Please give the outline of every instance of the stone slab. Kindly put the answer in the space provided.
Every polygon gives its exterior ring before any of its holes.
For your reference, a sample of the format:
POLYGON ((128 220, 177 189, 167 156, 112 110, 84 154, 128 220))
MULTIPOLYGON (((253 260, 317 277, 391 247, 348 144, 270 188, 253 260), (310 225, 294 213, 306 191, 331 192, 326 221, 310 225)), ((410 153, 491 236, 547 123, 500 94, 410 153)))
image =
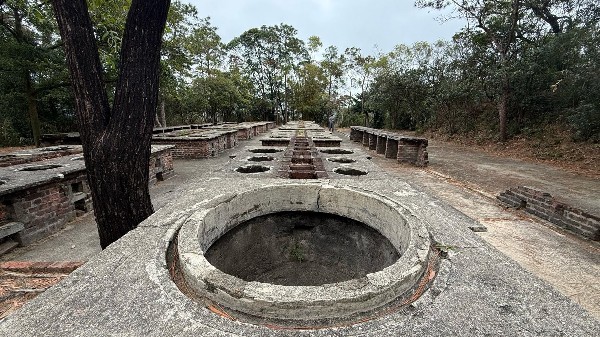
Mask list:
POLYGON ((24 224, 19 222, 9 222, 0 226, 0 239, 16 233, 24 229, 24 224))

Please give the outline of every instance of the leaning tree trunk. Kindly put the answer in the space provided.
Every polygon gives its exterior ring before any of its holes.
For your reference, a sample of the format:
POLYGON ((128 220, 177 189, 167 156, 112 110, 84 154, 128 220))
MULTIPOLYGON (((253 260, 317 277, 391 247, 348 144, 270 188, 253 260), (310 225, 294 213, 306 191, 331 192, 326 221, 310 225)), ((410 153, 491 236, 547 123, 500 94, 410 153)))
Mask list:
MULTIPOLYGON (((40 147, 41 129, 37 105, 36 91, 33 86, 32 76, 30 70, 25 70, 23 73, 26 91, 26 97, 28 109, 28 115, 32 131, 33 140, 36 147, 40 147)), ((26 43, 24 35, 23 25, 22 23, 23 19, 16 7, 13 11, 15 28, 14 33, 18 42, 22 44, 26 43)))
POLYGON ((499 125, 499 140, 504 143, 507 139, 507 114, 508 104, 510 93, 510 89, 508 79, 503 79, 502 84, 501 94, 498 103, 499 125))
POLYGON ((28 114, 32 131, 33 138, 35 147, 40 147, 41 137, 41 128, 39 116, 38 111, 36 93, 33 87, 31 75, 27 70, 25 76, 26 87, 26 91, 28 110, 28 114))
POLYGON ((165 103, 164 99, 161 103, 160 115, 160 119, 162 126, 163 127, 167 127, 166 119, 165 108, 165 103))
POLYGON ((65 51, 73 85, 77 114, 91 194, 102 248, 114 242, 154 212, 148 190, 150 145, 153 123, 157 105, 161 39, 165 24, 170 0, 133 0, 128 15, 121 49, 119 74, 112 110, 109 104, 102 79, 102 68, 90 18, 85 0, 52 0, 65 51))

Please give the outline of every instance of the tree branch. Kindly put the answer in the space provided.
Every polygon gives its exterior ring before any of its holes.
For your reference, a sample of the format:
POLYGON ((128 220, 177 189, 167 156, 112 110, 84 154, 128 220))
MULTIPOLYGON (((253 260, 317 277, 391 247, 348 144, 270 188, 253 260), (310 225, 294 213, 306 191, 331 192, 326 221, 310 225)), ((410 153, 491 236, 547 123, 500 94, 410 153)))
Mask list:
MULTIPOLYGON (((99 139, 107 126, 110 115, 110 108, 102 79, 102 68, 86 0, 53 0, 52 3, 63 42, 76 100, 76 109, 83 140, 90 139, 99 139)), ((83 141, 84 149, 88 146, 97 146, 98 144, 87 144, 83 141)))

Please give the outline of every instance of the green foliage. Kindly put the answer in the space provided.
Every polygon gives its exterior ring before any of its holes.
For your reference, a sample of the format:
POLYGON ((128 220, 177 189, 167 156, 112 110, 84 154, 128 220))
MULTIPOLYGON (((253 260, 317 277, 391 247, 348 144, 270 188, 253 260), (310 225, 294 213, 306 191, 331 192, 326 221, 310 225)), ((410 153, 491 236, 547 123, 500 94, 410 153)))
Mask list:
POLYGON ((219 121, 237 121, 239 116, 234 115, 238 108, 244 104, 244 99, 233 79, 227 73, 217 72, 212 76, 196 78, 191 87, 191 92, 195 94, 196 99, 195 106, 209 113, 203 120, 209 120, 215 123, 219 121))
POLYGON ((290 107, 292 111, 291 118, 294 119, 313 120, 320 123, 327 119, 326 110, 328 99, 325 93, 327 89, 328 81, 323 69, 317 65, 312 63, 304 63, 299 68, 297 72, 297 81, 293 81, 291 84, 292 99, 290 103, 290 107))
POLYGON ((305 257, 304 249, 300 243, 296 241, 294 241, 294 242, 290 248, 290 250, 289 254, 290 260, 295 261, 302 262, 307 259, 305 257))
MULTIPOLYGON (((228 48, 238 60, 242 60, 241 67, 254 85, 254 95, 262 100, 267 101, 270 108, 270 112, 265 111, 264 117, 267 118, 271 115, 280 115, 286 120, 289 113, 289 101, 288 93, 290 89, 289 82, 293 73, 303 61, 307 61, 309 55, 304 42, 296 37, 297 33, 296 29, 289 25, 281 24, 273 26, 265 26, 250 29, 234 39, 229 43, 228 48)), ((317 42, 313 40, 313 45, 317 42)))
POLYGON ((455 36, 454 45, 460 47, 460 52, 453 51, 448 59, 442 63, 446 69, 444 76, 433 84, 437 89, 432 97, 434 109, 430 126, 452 133, 486 129, 504 133, 494 121, 499 111, 507 116, 507 136, 520 133, 524 129, 531 130, 542 127, 548 123, 564 123, 569 120, 575 131, 574 138, 582 140, 593 138, 598 112, 598 88, 592 78, 598 77, 598 25, 600 11, 597 2, 564 0, 542 2, 505 0, 496 2, 473 0, 419 1, 415 3, 420 7, 441 8, 450 7, 471 24, 455 36))
POLYGON ((573 114, 569 117, 569 121, 574 129, 573 138, 578 141, 589 140, 596 143, 600 142, 600 106, 591 104, 583 104, 572 110, 573 114))
MULTIPOLYGON (((161 67, 160 100, 164 105, 168 124, 232 121, 303 119, 325 124, 329 116, 335 112, 339 126, 359 125, 414 130, 436 130, 449 134, 478 134, 487 139, 502 133, 499 116, 504 108, 507 136, 537 134, 550 124, 569 126, 575 140, 599 142, 600 76, 600 8, 595 0, 521 1, 510 0, 494 1, 469 0, 427 1, 417 0, 418 7, 451 9, 470 23, 449 41, 432 43, 419 42, 409 46, 400 44, 388 54, 368 55, 356 47, 340 52, 336 46, 328 46, 320 57, 316 55, 323 46, 317 35, 302 41, 294 27, 284 24, 249 29, 228 43, 224 43, 209 18, 200 18, 195 6, 178 1, 172 3, 163 41, 161 67)), ((75 117, 64 57, 53 16, 47 3, 31 0, 6 0, 0 7, 0 144, 7 145, 34 141, 35 117, 40 121, 39 133, 75 130, 75 117)), ((119 50, 130 0, 89 0, 89 6, 110 96, 119 67, 119 50)))
POLYGON ((373 113, 373 120, 372 127, 378 129, 382 129, 384 126, 385 125, 384 114, 381 110, 375 110, 373 113))
POLYGON ((1 99, 0 120, 3 126, 3 135, 0 140, 1 145, 16 145, 16 138, 21 143, 31 143, 38 141, 41 133, 56 130, 63 130, 66 125, 71 126, 73 116, 68 112, 73 108, 68 89, 69 81, 64 62, 64 54, 61 48, 57 30, 49 4, 23 0, 8 0, 0 4, 0 79, 1 99))
POLYGON ((14 146, 21 145, 19 133, 15 129, 12 124, 11 120, 7 119, 3 119, 2 123, 0 125, 0 143, 4 146, 14 146))

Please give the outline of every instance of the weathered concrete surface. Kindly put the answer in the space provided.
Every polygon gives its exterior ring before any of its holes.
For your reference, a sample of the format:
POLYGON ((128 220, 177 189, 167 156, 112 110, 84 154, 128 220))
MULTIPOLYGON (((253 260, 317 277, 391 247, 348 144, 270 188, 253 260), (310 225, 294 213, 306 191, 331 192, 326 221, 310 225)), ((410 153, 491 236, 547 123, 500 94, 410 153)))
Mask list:
POLYGON ((432 289, 407 309, 372 321, 351 326, 311 331, 281 331, 225 319, 192 301, 180 292, 170 280, 164 258, 167 242, 190 209, 200 207, 206 195, 219 195, 226 191, 242 191, 260 184, 286 184, 285 180, 220 179, 218 184, 213 184, 214 180, 200 180, 193 184, 193 192, 185 195, 170 207, 164 207, 139 227, 95 257, 65 280, 27 304, 16 314, 11 315, 0 324, 0 334, 24 336, 50 335, 55 336, 236 336, 309 336, 384 336, 403 335, 407 332, 416 335, 460 336, 503 335, 536 336, 566 335, 571 336, 594 336, 600 331, 600 323, 544 282, 527 272, 465 227, 471 220, 410 184, 389 177, 367 181, 331 180, 327 184, 369 190, 400 202, 426 222, 435 240, 448 249, 450 257, 443 265, 432 289))
MULTIPOLYGON (((95 219, 92 211, 84 216, 80 217, 69 223, 62 230, 43 239, 26 246, 16 248, 10 252, 0 256, 0 261, 86 261, 90 259, 101 251, 95 219)), ((193 178, 198 170, 198 166, 201 161, 195 160, 178 160, 176 164, 176 172, 174 176, 150 186, 150 193, 155 211, 175 199, 186 190, 189 180, 193 178)))

